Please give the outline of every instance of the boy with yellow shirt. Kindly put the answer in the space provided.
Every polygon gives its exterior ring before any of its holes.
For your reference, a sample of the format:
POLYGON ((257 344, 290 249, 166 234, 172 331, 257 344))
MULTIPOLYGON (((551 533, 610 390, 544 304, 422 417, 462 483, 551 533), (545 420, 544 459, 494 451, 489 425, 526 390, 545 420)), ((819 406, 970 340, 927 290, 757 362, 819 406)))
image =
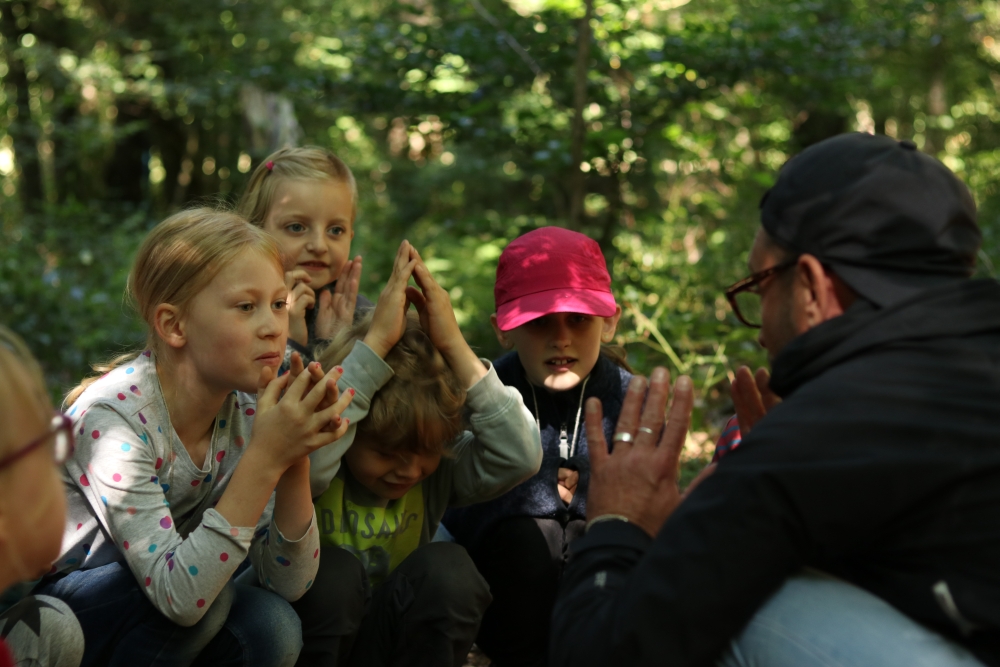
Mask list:
POLYGON ((482 615, 491 600, 488 587, 461 545, 431 541, 446 508, 495 498, 536 473, 542 458, 537 426, 516 390, 503 386, 491 365, 477 358, 460 333, 447 293, 435 282, 414 248, 404 241, 396 258, 393 273, 373 312, 339 333, 318 357, 324 368, 343 365, 342 387, 357 393, 343 417, 351 422, 346 435, 311 458, 311 479, 321 538, 320 568, 314 585, 294 606, 302 621, 304 646, 297 665, 461 665, 477 633, 482 615), (406 315, 409 304, 415 304, 419 317, 406 315), (411 275, 419 288, 406 287, 411 275))

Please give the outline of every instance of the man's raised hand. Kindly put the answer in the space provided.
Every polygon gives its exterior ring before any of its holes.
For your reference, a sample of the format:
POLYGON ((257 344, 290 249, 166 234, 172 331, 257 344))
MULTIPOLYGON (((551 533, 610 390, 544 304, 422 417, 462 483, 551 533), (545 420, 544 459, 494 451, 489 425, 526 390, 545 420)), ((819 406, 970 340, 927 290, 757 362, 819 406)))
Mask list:
POLYGON ((764 417, 770 409, 781 402, 780 398, 770 390, 769 385, 770 375, 766 369, 760 367, 754 375, 747 366, 742 366, 737 371, 731 386, 731 394, 739 424, 741 437, 745 438, 760 419, 764 417))
POLYGON ((693 402, 693 387, 689 376, 680 376, 674 387, 673 398, 666 424, 663 420, 670 389, 670 374, 663 368, 655 368, 646 395, 647 382, 641 375, 632 378, 616 428, 616 436, 624 436, 614 442, 613 451, 609 454, 602 426, 602 406, 597 398, 587 400, 586 422, 591 472, 587 503, 588 520, 604 515, 621 515, 654 537, 682 499, 678 489, 679 459, 687 434, 693 402))

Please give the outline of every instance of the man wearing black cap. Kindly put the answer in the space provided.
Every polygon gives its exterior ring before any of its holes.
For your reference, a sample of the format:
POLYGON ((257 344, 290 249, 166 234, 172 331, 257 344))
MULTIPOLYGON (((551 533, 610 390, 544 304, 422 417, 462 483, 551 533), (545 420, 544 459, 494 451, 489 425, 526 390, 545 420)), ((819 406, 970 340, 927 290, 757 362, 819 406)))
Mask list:
MULTIPOLYGON (((690 410, 691 380, 678 378, 669 423, 662 425, 669 380, 661 368, 654 372, 647 402, 639 416, 644 386, 630 389, 609 456, 593 445, 587 535, 575 544, 553 620, 552 653, 554 665, 942 665, 1000 665, 1000 321, 1000 283, 971 279, 980 238, 973 201, 964 185, 938 161, 918 152, 911 143, 853 133, 822 141, 788 162, 762 203, 762 224, 749 257, 751 275, 727 291, 740 320, 761 327, 760 342, 768 349, 774 376, 741 369, 733 389, 744 440, 681 504, 676 488, 676 462, 690 410)), ((588 425, 600 416, 599 405, 588 405, 588 425)))

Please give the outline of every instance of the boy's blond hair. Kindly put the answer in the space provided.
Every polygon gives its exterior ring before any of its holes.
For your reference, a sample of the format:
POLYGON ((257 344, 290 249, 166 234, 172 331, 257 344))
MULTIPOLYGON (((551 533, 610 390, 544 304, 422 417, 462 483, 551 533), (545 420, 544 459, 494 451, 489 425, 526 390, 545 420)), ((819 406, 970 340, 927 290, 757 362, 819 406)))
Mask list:
MULTIPOLYGON (((145 320, 148 328, 147 347, 156 352, 160 341, 155 333, 153 320, 157 306, 164 303, 172 304, 184 312, 192 299, 208 285, 223 268, 245 251, 252 250, 273 261, 279 272, 283 272, 279 248, 271 236, 259 228, 249 225, 245 219, 232 212, 203 207, 184 210, 162 221, 147 234, 136 255, 127 283, 126 298, 137 314, 145 320)), ((138 352, 129 352, 104 364, 94 365, 94 370, 103 374, 136 357, 138 352)), ((87 387, 100 376, 88 378, 67 394, 65 405, 70 406, 87 387)))
POLYGON ((263 227, 267 214, 273 203, 275 194, 280 183, 287 180, 317 180, 330 179, 347 184, 351 190, 352 200, 351 223, 356 218, 358 193, 355 177, 349 167, 331 151, 317 146, 306 146, 281 149, 272 154, 259 164, 252 174, 246 189, 237 205, 237 212, 255 226, 263 227))
MULTIPOLYGON (((408 313, 405 333, 384 359, 395 375, 373 396, 368 416, 359 423, 357 433, 388 451, 405 450, 428 454, 448 454, 452 443, 464 428, 463 414, 466 397, 466 389, 421 327, 416 314, 408 313)), ((325 371, 344 361, 357 341, 364 339, 372 323, 373 308, 351 326, 340 331, 317 356, 325 371)))

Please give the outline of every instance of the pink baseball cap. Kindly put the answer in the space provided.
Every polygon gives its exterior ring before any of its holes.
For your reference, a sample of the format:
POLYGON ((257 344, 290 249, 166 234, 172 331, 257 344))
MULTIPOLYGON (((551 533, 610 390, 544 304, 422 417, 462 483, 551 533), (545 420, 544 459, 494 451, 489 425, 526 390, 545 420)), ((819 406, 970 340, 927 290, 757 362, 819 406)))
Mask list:
POLYGON ((617 305, 611 291, 611 279, 606 267, 605 259, 597 242, 580 233, 556 227, 543 227, 524 234, 511 242, 500 255, 494 291, 499 329, 508 331, 539 317, 556 312, 572 312, 604 317, 615 315, 617 305))

